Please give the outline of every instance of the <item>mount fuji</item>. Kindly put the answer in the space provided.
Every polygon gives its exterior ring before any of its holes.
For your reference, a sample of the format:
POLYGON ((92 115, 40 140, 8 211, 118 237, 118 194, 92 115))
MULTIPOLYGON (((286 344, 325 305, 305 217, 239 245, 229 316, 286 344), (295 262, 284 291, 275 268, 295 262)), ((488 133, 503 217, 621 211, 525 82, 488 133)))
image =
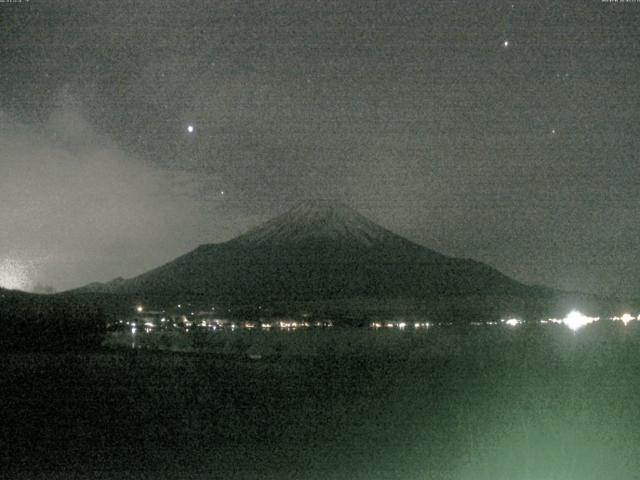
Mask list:
POLYGON ((274 302, 303 302, 345 299, 407 299, 422 300, 440 296, 538 296, 549 289, 525 285, 510 278, 488 265, 472 260, 446 256, 399 236, 369 220, 348 206, 336 202, 315 200, 302 202, 289 211, 227 242, 216 244, 206 244, 164 265, 130 279, 119 278, 107 283, 94 283, 82 288, 81 292, 108 293, 146 298, 178 299, 191 298, 247 305, 274 302))

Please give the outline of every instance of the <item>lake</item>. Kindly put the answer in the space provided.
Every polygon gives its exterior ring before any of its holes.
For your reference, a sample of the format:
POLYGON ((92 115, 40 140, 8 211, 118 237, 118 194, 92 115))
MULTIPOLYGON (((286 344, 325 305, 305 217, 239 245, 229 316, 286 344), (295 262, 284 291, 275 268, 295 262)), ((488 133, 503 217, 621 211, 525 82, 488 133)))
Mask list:
POLYGON ((640 469, 640 381, 640 327, 635 323, 599 322, 575 333, 558 325, 509 328, 441 327, 418 332, 345 328, 279 332, 228 332, 213 339, 200 340, 204 351, 160 351, 147 348, 119 348, 118 341, 98 352, 53 354, 0 354, 1 428, 1 478, 208 479, 510 479, 634 479, 640 469), (268 352, 261 358, 246 356, 248 350, 268 352))

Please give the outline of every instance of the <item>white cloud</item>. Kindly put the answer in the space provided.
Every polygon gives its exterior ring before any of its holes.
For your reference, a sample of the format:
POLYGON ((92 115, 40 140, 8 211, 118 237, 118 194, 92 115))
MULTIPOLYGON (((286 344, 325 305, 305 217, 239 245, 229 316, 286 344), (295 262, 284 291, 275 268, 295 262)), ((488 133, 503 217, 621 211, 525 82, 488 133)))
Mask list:
POLYGON ((53 285, 59 289, 77 286, 90 281, 105 280, 118 275, 130 276, 141 272, 191 248, 207 233, 206 220, 219 211, 215 204, 206 204, 200 193, 216 180, 183 172, 178 175, 132 157, 112 141, 97 133, 85 119, 78 105, 69 95, 63 94, 59 106, 44 125, 25 125, 14 122, 6 115, 0 114, 0 221, 3 233, 0 237, 0 285, 29 288, 39 282, 53 285))

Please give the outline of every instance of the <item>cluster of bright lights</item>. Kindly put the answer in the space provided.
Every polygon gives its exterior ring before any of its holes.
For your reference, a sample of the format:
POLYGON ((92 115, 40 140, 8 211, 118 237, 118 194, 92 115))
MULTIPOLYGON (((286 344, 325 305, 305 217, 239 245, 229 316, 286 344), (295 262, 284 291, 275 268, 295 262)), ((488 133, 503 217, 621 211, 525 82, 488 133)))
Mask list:
MULTIPOLYGON (((408 328, 409 324, 405 322, 385 322, 387 323, 379 322, 373 322, 369 324, 370 328, 379 329, 384 327, 389 328, 397 328, 402 330, 408 328)), ((415 329, 428 328, 432 325, 428 322, 416 322, 412 325, 415 329)))
POLYGON ((634 320, 640 320, 640 315, 637 316, 639 317, 635 317, 628 313, 624 313, 622 316, 618 317, 617 316, 611 317, 611 320, 616 321, 621 321, 626 326, 630 322, 634 320))
POLYGON ((548 319, 544 319, 540 320, 540 323, 544 325, 550 323, 560 324, 562 323, 562 319, 550 318, 548 319))
MULTIPOLYGON (((165 310, 155 311, 148 310, 141 304, 133 305, 133 309, 145 322, 145 331, 148 332, 164 323, 163 327, 171 325, 177 329, 181 328, 188 332, 191 327, 208 328, 212 330, 222 330, 227 328, 232 330, 241 329, 252 329, 261 328, 267 330, 272 328, 277 328, 285 330, 292 330, 301 328, 318 327, 333 327, 333 322, 326 320, 319 320, 312 322, 305 320, 311 316, 310 312, 302 314, 303 320, 283 319, 278 321, 268 322, 249 321, 233 322, 227 319, 215 318, 210 318, 211 312, 216 311, 216 306, 211 306, 209 311, 204 312, 188 311, 180 315, 179 318, 167 318, 165 310), (156 316, 162 315, 162 318, 156 320, 156 316)), ((176 304, 177 308, 183 310, 191 304, 176 304)), ((136 325, 127 321, 127 325, 136 325)), ((226 312, 231 312, 230 307, 226 312)), ((124 320, 119 322, 123 324, 124 320)))
MULTIPOLYGON (((178 323, 172 323, 174 328, 184 327, 188 333, 190 327, 195 326, 207 328, 214 330, 228 328, 235 330, 236 328, 251 329, 259 327, 265 330, 276 328, 287 330, 313 327, 330 327, 334 324, 329 321, 318 321, 314 322, 293 320, 282 320, 274 322, 257 322, 247 321, 236 324, 227 320, 206 318, 198 320, 189 317, 196 316, 195 311, 188 314, 182 315, 178 323)), ((551 318, 540 320, 540 324, 562 324, 575 332, 585 326, 599 320, 599 317, 589 317, 576 310, 572 310, 563 319, 551 318)), ((404 330, 413 324, 414 330, 427 329, 433 325, 428 322, 418 322, 410 323, 395 320, 386 322, 378 321, 370 323, 370 327, 376 329, 386 328, 404 330)), ((506 318, 499 321, 476 322, 470 322, 471 325, 504 325, 515 328, 525 322, 517 318, 506 318)), ((158 326, 152 318, 155 313, 163 314, 164 310, 160 312, 148 312, 144 324, 144 331, 148 333, 158 326)), ((640 321, 640 315, 634 316, 629 313, 625 313, 620 316, 609 317, 613 321, 620 321, 626 326, 632 321, 636 320, 640 321)), ((130 325, 131 333, 135 334, 139 326, 134 322, 127 321, 126 325, 130 325)), ((141 315, 145 310, 143 305, 135 305, 135 311, 141 315)), ((159 321, 164 324, 170 320, 163 316, 159 321)), ((178 304, 177 308, 182 308, 182 304, 178 304)), ((215 311, 215 306, 210 308, 215 311)), ((197 315, 202 315, 203 311, 197 315)), ((122 319, 119 323, 123 324, 122 319)))
POLYGON ((522 320, 521 320, 514 318, 509 318, 511 319, 501 320, 501 323, 503 323, 511 327, 514 327, 519 325, 523 323, 522 320))
MULTIPOLYGON (((333 326, 333 322, 327 321, 315 321, 317 322, 299 321, 284 320, 273 323, 262 323, 261 326, 264 329, 269 329, 275 326, 281 329, 288 330, 294 330, 300 328, 320 327, 324 328, 333 326)), ((246 324, 244 328, 248 328, 246 324)))
POLYGON ((304 328, 310 327, 310 323, 308 322, 286 321, 280 321, 279 323, 278 321, 278 326, 283 329, 287 329, 304 328))
POLYGON ((562 321, 562 323, 572 330, 575 331, 589 324, 599 320, 599 317, 589 317, 576 310, 572 310, 562 321))

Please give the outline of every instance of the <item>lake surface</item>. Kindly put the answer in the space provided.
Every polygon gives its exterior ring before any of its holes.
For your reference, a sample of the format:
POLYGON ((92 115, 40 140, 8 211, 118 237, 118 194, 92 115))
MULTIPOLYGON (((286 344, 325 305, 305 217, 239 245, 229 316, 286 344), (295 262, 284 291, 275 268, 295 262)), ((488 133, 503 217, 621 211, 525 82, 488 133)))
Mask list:
POLYGON ((611 324, 591 326, 575 333, 561 327, 498 329, 436 329, 421 333, 337 328, 319 331, 230 334, 220 340, 220 351, 186 353, 143 349, 106 349, 96 353, 0 354, 1 478, 208 479, 532 479, 634 479, 640 470, 640 330, 634 321, 626 326, 611 324), (242 353, 255 345, 281 345, 275 353, 254 361, 242 353), (243 338, 234 351, 234 339, 243 338))

